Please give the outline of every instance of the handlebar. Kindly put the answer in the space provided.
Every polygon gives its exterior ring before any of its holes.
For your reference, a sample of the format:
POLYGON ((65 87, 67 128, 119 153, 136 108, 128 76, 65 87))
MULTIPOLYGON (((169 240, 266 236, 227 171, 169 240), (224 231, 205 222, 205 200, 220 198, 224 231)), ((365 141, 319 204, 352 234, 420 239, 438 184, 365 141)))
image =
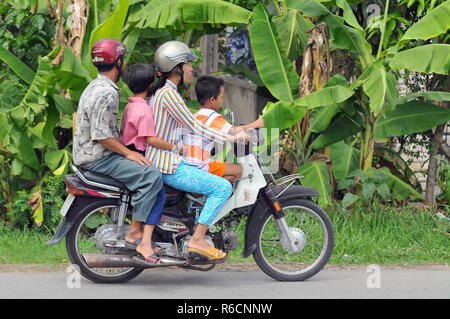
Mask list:
POLYGON ((238 158, 250 154, 252 151, 254 146, 259 146, 263 145, 265 140, 264 137, 263 133, 258 129, 251 129, 247 131, 246 132, 246 133, 249 137, 249 142, 246 144, 243 143, 243 139, 239 138, 237 142, 233 144, 234 148, 234 153, 238 158))

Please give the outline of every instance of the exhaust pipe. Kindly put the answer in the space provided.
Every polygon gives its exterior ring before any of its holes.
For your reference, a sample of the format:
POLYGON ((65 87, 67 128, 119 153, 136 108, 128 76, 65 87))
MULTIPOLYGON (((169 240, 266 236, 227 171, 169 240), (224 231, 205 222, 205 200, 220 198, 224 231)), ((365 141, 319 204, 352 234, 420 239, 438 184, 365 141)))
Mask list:
POLYGON ((148 264, 143 261, 138 260, 132 256, 128 255, 97 254, 81 254, 89 268, 104 268, 127 267, 148 268, 173 266, 186 265, 186 261, 178 259, 167 257, 162 257, 162 264, 148 264))

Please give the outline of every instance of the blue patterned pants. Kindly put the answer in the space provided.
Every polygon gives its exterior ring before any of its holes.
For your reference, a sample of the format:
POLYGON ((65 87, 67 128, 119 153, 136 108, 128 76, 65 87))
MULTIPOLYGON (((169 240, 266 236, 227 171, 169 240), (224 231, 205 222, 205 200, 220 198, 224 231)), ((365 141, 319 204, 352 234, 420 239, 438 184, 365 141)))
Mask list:
POLYGON ((181 162, 176 170, 173 174, 162 174, 163 182, 173 188, 188 192, 202 194, 206 195, 206 202, 197 222, 204 225, 210 226, 224 205, 231 195, 232 191, 231 183, 225 179, 202 170, 196 167, 190 166, 183 162, 181 162))

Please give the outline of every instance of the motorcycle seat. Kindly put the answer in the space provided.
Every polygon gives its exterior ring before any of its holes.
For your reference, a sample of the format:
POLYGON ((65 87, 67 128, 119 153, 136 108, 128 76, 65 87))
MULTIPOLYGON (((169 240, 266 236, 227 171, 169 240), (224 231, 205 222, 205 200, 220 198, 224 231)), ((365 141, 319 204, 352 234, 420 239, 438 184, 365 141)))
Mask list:
POLYGON ((116 187, 122 189, 128 190, 128 189, 125 184, 109 176, 91 171, 83 169, 79 169, 79 172, 89 181, 97 183, 116 187))
POLYGON ((166 184, 164 184, 164 189, 165 187, 166 194, 175 195, 180 193, 184 193, 185 192, 171 187, 166 184))

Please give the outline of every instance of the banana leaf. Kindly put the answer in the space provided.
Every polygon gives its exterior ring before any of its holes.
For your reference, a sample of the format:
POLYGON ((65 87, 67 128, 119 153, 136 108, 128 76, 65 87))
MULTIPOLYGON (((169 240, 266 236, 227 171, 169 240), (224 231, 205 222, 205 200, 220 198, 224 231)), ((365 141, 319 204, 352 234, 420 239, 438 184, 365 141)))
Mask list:
POLYGON ((69 165, 70 159, 70 155, 68 151, 64 149, 65 150, 59 150, 47 152, 45 156, 45 161, 48 166, 53 172, 54 175, 58 176, 62 176, 67 173, 69 165))
POLYGON ((256 64, 261 79, 273 96, 280 100, 289 102, 293 102, 292 90, 299 87, 291 88, 290 77, 288 73, 289 69, 285 67, 286 62, 283 58, 277 43, 277 38, 270 22, 269 16, 267 11, 263 5, 259 3, 254 10, 253 20, 249 27, 251 44, 254 54, 256 64))
POLYGON ((343 10, 343 15, 344 21, 350 25, 351 26, 363 32, 365 31, 362 28, 359 24, 350 6, 346 0, 336 0, 336 5, 343 10))
POLYGON ((33 204, 32 208, 34 212, 32 216, 37 226, 41 226, 43 222, 44 217, 43 206, 43 201, 42 197, 41 188, 39 187, 38 186, 36 192, 32 195, 35 196, 34 206, 33 204))
POLYGON ((355 90, 355 89, 363 84, 373 72, 380 68, 384 68, 382 59, 378 59, 366 67, 360 75, 349 87, 350 89, 355 90))
POLYGON ((450 1, 447 1, 430 11, 422 18, 416 23, 406 31, 401 40, 421 39, 424 40, 433 38, 447 32, 450 27, 450 1))
POLYGON ((43 128, 42 135, 42 139, 51 149, 55 149, 58 147, 53 132, 59 120, 59 113, 54 105, 53 101, 52 101, 47 108, 47 115, 45 120, 45 124, 43 128))
POLYGON ((54 93, 53 98, 55 102, 55 105, 58 111, 63 113, 66 114, 72 115, 77 109, 77 104, 72 100, 56 94, 55 95, 54 93))
POLYGON ((391 136, 399 136, 408 135, 425 131, 435 127, 450 120, 450 109, 431 103, 424 101, 414 100, 402 104, 396 105, 394 109, 386 111, 384 115, 377 120, 375 128, 375 138, 380 139, 391 136))
POLYGON ((409 93, 402 97, 397 98, 396 100, 396 104, 402 104, 410 100, 415 99, 419 97, 422 97, 427 99, 431 101, 450 101, 450 93, 448 92, 432 91, 427 91, 423 92, 419 92, 409 93))
POLYGON ((304 107, 300 107, 296 106, 291 103, 284 101, 279 101, 275 103, 268 102, 262 112, 262 117, 264 120, 265 128, 277 128, 281 130, 288 128, 297 123, 305 116, 307 109, 304 107))
POLYGON ((6 114, 2 112, 0 112, 0 138, 5 138, 8 132, 9 126, 8 120, 6 114))
POLYGON ((355 113, 355 116, 350 117, 345 114, 341 114, 338 118, 329 125, 327 129, 323 132, 312 142, 311 147, 317 150, 322 149, 327 146, 338 142, 361 131, 364 125, 364 121, 359 113, 355 113))
POLYGON ((377 170, 385 174, 388 178, 388 184, 391 191, 392 197, 398 200, 405 200, 411 197, 412 199, 423 200, 423 198, 421 194, 415 190, 416 189, 407 182, 396 176, 391 173, 387 167, 383 167, 377 170))
POLYGON ((311 113, 310 131, 314 133, 319 133, 324 131, 328 127, 331 122, 333 118, 340 110, 339 106, 336 104, 332 104, 332 105, 320 107, 313 110, 311 113))
POLYGON ((368 95, 370 101, 369 103, 369 107, 372 112, 377 116, 382 110, 384 105, 387 92, 387 80, 386 71, 384 67, 380 67, 370 74, 365 82, 364 81, 363 88, 364 92, 368 95))
POLYGON ((298 106, 304 106, 310 109, 322 106, 330 105, 343 102, 353 96, 354 91, 347 87, 339 85, 334 85, 336 86, 325 87, 318 91, 312 93, 295 100, 293 103, 298 106))
POLYGON ((325 162, 311 161, 313 162, 308 162, 301 166, 297 172, 301 175, 305 177, 301 179, 302 185, 308 186, 317 189, 321 196, 318 198, 318 202, 321 207, 327 207, 331 202, 331 194, 332 188, 330 182, 330 177, 327 164, 325 162))
POLYGON ((237 24, 242 23, 247 24, 252 14, 250 11, 231 3, 219 0, 152 0, 144 8, 130 15, 129 22, 136 23, 136 27, 142 29, 148 28, 157 29, 164 29, 168 27, 181 31, 185 29, 185 24, 237 24))
POLYGON ((344 142, 345 141, 341 141, 330 145, 330 159, 332 163, 332 169, 334 177, 339 181, 347 177, 349 173, 354 171, 359 168, 359 164, 360 152, 357 148, 353 147, 353 144, 349 145, 344 142))
POLYGON ((244 8, 229 2, 218 0, 184 0, 181 5, 182 13, 182 18, 184 23, 197 23, 220 24, 247 24, 252 16, 252 12, 244 8))
POLYGON ((28 84, 32 84, 35 74, 32 69, 31 69, 19 59, 1 46, 0 47, 0 59, 8 65, 20 78, 28 84))
POLYGON ((182 0, 154 0, 149 2, 146 6, 137 12, 130 15, 129 22, 133 23, 137 23, 135 27, 143 29, 147 28, 156 29, 165 29, 168 25, 177 29, 182 29, 182 21, 181 4, 182 0))
POLYGON ((20 157, 24 162, 26 164, 35 170, 39 169, 39 161, 35 152, 32 146, 32 143, 27 131, 20 130, 12 126, 8 134, 11 136, 12 142, 17 148, 20 157))
POLYGON ((390 62, 390 67, 394 69, 405 69, 416 72, 428 73, 432 73, 432 72, 440 74, 447 75, 450 70, 450 44, 429 44, 402 51, 395 55, 390 62))
POLYGON ((291 9, 284 15, 273 17, 273 23, 277 30, 277 34, 281 35, 279 45, 280 48, 290 60, 294 60, 301 56, 302 56, 302 48, 304 48, 308 39, 308 34, 305 32, 315 26, 311 21, 306 19, 300 14, 298 10, 291 9))

